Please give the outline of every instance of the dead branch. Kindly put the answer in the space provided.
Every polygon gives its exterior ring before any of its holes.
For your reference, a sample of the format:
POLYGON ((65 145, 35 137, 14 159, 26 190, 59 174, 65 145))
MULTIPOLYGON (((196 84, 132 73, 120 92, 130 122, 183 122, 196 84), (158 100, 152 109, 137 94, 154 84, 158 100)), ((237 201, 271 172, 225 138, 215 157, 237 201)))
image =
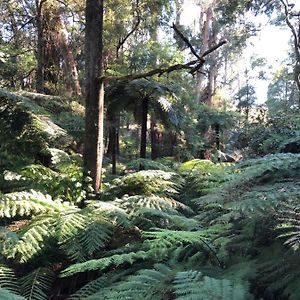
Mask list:
POLYGON ((182 40, 190 49, 193 54, 199 59, 200 59, 200 56, 199 56, 194 48, 189 41, 177 27, 174 22, 172 26, 172 27, 176 33, 182 40))
POLYGON ((137 0, 136 7, 135 11, 136 11, 137 20, 136 22, 130 31, 126 34, 124 38, 120 38, 116 49, 116 57, 118 58, 120 49, 131 35, 137 30, 140 24, 141 19, 140 18, 139 8, 139 4, 138 0, 137 0))
POLYGON ((131 81, 137 79, 151 77, 155 75, 161 76, 164 74, 168 74, 174 71, 184 70, 188 70, 191 72, 194 68, 196 71, 198 70, 202 67, 205 62, 205 57, 209 54, 216 50, 220 47, 226 43, 226 41, 221 41, 221 42, 204 52, 199 58, 199 59, 191 61, 185 64, 178 64, 170 66, 166 68, 157 68, 147 72, 135 74, 131 74, 123 76, 104 76, 100 78, 99 79, 100 82, 125 81, 131 81))
POLYGON ((294 42, 294 46, 296 54, 297 60, 300 61, 300 53, 298 39, 299 38, 296 31, 295 27, 292 24, 289 18, 289 12, 288 5, 282 0, 280 0, 281 4, 283 5, 285 16, 285 20, 288 26, 291 30, 293 36, 294 42))

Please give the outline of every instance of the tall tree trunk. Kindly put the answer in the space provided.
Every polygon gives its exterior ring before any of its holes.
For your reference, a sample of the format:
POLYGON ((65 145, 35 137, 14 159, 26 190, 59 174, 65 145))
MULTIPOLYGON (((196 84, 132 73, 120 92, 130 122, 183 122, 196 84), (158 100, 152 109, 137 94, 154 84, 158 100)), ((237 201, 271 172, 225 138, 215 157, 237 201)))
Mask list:
MULTIPOLYGON (((208 50, 210 45, 211 27, 213 18, 213 14, 212 9, 209 7, 201 10, 200 19, 200 32, 202 40, 201 53, 203 53, 208 50)), ((201 68, 197 74, 196 96, 196 99, 197 103, 201 103, 203 99, 204 81, 205 75, 203 72, 203 68, 201 68)))
POLYGON ((85 62, 86 66, 86 94, 85 101, 86 105, 85 128, 85 137, 84 164, 85 172, 90 172, 93 182, 93 186, 96 192, 101 188, 101 179, 103 150, 103 118, 104 96, 104 85, 103 81, 99 82, 99 78, 103 73, 102 57, 103 43, 102 39, 103 35, 103 4, 104 0, 86 0, 86 4, 85 15, 86 19, 85 40, 85 50, 86 58, 85 62))
POLYGON ((79 96, 81 93, 81 89, 78 77, 78 73, 75 60, 71 49, 69 45, 68 38, 68 33, 64 22, 61 16, 59 16, 59 26, 60 30, 59 35, 60 42, 59 40, 61 56, 63 61, 63 68, 66 81, 66 85, 69 96, 79 96))
POLYGON ((148 110, 149 100, 148 98, 144 98, 142 102, 142 112, 141 131, 141 135, 140 154, 140 158, 146 158, 146 152, 147 134, 147 122, 148 110))
POLYGON ((37 0, 35 1, 36 7, 36 18, 37 38, 37 42, 36 57, 37 61, 36 80, 36 91, 39 93, 44 93, 44 39, 43 35, 44 31, 43 8, 43 3, 44 5, 45 0, 37 0))

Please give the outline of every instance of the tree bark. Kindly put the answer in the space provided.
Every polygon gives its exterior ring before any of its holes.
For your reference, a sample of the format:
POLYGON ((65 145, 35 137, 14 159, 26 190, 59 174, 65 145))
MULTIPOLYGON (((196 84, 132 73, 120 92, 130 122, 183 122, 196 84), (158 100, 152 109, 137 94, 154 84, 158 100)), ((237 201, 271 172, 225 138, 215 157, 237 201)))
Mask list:
POLYGON ((84 168, 86 173, 88 172, 92 178, 95 191, 98 192, 101 187, 101 178, 103 151, 103 118, 104 96, 104 84, 103 80, 98 80, 103 74, 102 58, 103 44, 103 0, 86 0, 86 8, 85 12, 86 22, 85 44, 86 64, 86 95, 85 99, 86 105, 85 130, 84 168))
POLYGON ((66 81, 66 86, 68 93, 69 96, 79 96, 81 93, 81 89, 78 77, 78 73, 76 63, 71 49, 69 45, 68 38, 68 34, 64 21, 63 21, 61 16, 59 16, 59 29, 60 27, 59 37, 60 51, 63 63, 63 68, 66 81))
POLYGON ((218 71, 218 68, 216 64, 214 63, 213 63, 210 65, 208 77, 207 91, 207 95, 206 104, 211 107, 214 106, 214 96, 216 89, 216 79, 218 71))
MULTIPOLYGON (((208 8, 207 8, 203 11, 201 11, 200 18, 200 32, 202 39, 202 43, 201 52, 204 53, 209 49, 210 41, 210 30, 213 17, 212 9, 210 7, 208 8)), ((202 95, 204 87, 204 78, 205 78, 202 67, 200 68, 198 73, 197 74, 196 96, 196 100, 198 104, 202 102, 202 95)))
POLYGON ((113 114, 113 115, 109 117, 109 140, 108 145, 107 154, 110 155, 112 162, 112 174, 115 175, 116 175, 117 154, 117 140, 118 136, 117 131, 118 133, 117 126, 118 128, 117 116, 113 114))
POLYGON ((159 133, 157 127, 157 125, 152 119, 151 124, 150 132, 151 140, 151 159, 154 160, 158 158, 159 156, 159 133))
POLYGON ((148 98, 144 98, 142 104, 142 112, 141 131, 141 135, 140 154, 140 158, 146 158, 146 152, 147 134, 147 121, 149 100, 148 98))
POLYGON ((180 25, 180 20, 183 9, 183 7, 184 1, 182 0, 176 0, 176 4, 175 2, 176 8, 175 23, 177 27, 180 25))
POLYGON ((37 0, 35 1, 36 7, 36 17, 37 39, 36 57, 37 61, 36 80, 36 91, 39 93, 44 93, 44 43, 44 39, 43 35, 44 31, 43 9, 43 5, 46 1, 41 0, 41 1, 37 0))

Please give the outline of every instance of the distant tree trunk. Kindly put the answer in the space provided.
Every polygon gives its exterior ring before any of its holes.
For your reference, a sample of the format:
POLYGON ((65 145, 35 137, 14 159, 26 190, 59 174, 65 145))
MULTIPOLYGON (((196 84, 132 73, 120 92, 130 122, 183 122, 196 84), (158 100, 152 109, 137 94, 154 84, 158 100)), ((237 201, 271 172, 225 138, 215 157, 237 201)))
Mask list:
POLYGON ((216 80, 218 68, 216 65, 212 63, 210 66, 208 77, 207 91, 207 95, 206 104, 211 107, 214 106, 214 96, 216 88, 216 80))
POLYGON ((107 152, 110 156, 112 161, 112 174, 115 175, 116 175, 117 153, 117 149, 118 143, 117 141, 118 137, 118 133, 117 135, 118 129, 117 130, 118 125, 117 118, 113 113, 113 115, 109 117, 109 140, 107 152))
POLYGON ((86 66, 86 94, 85 101, 86 105, 85 128, 85 137, 84 164, 85 172, 90 172, 93 182, 93 186, 96 192, 101 188, 101 179, 103 150, 103 117, 104 95, 104 85, 103 81, 99 83, 99 77, 103 74, 102 60, 103 40, 102 42, 103 32, 103 4, 104 0, 86 0, 86 4, 85 15, 86 19, 85 38, 85 52, 86 58, 85 62, 86 66))
POLYGON ((36 57, 37 61, 36 80, 36 91, 39 93, 44 93, 44 39, 43 35, 44 31, 43 8, 43 4, 47 1, 45 0, 37 0, 35 1, 36 7, 36 17, 37 39, 36 57))
POLYGON ((175 21, 175 25, 178 27, 180 24, 180 20, 183 9, 184 0, 176 0, 176 10, 175 21))
POLYGON ((117 142, 116 144, 117 134, 116 127, 114 126, 113 125, 111 129, 112 133, 111 135, 112 141, 112 151, 111 155, 112 159, 112 174, 115 175, 116 175, 116 169, 117 157, 117 153, 116 148, 117 142))
POLYGON ((59 42, 61 55, 63 63, 63 68, 66 81, 66 86, 69 96, 79 96, 81 93, 81 89, 78 77, 78 73, 75 60, 71 49, 69 45, 68 38, 68 33, 65 25, 63 20, 61 16, 59 16, 59 25, 60 30, 59 35, 59 42))
POLYGON ((216 124, 215 127, 215 132, 216 148, 218 150, 220 150, 220 124, 216 124))
POLYGON ((147 135, 147 124, 148 110, 149 100, 147 97, 143 99, 142 104, 142 112, 141 131, 141 136, 140 153, 140 158, 146 158, 146 153, 147 135))
MULTIPOLYGON (((212 22, 213 18, 213 13, 211 8, 209 7, 204 10, 204 12, 202 9, 200 16, 200 31, 202 42, 201 52, 203 53, 208 50, 210 45, 211 27, 212 22)), ((204 81, 205 76, 203 73, 203 69, 201 68, 198 73, 197 76, 196 95, 196 99, 197 103, 201 103, 203 99, 204 81)))
POLYGON ((159 157, 159 133, 157 129, 157 125, 152 118, 151 123, 150 131, 151 141, 151 159, 154 160, 159 157))

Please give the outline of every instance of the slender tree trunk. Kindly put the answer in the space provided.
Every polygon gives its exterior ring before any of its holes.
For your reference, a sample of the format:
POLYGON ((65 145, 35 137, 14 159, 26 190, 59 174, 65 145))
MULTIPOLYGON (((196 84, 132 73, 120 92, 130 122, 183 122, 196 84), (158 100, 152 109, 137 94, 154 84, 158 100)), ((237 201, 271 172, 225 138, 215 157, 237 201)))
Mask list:
POLYGON ((101 178, 103 151, 103 117, 104 95, 104 82, 99 82, 98 78, 103 74, 102 60, 103 40, 102 42, 103 30, 103 0, 86 0, 86 7, 85 11, 86 23, 85 35, 86 73, 86 95, 85 99, 86 105, 85 128, 85 137, 84 164, 85 172, 89 172, 93 181, 93 186, 96 192, 101 188, 101 178))
MULTIPOLYGON (((202 44, 201 51, 203 53, 209 49, 210 39, 210 30, 213 17, 212 9, 209 7, 204 10, 204 12, 202 9, 200 16, 200 32, 202 40, 202 44)), ((204 86, 204 80, 205 76, 203 73, 203 69, 201 68, 197 74, 196 96, 196 98, 197 104, 202 102, 204 86)))
POLYGON ((112 163, 112 174, 115 175, 116 175, 117 154, 117 124, 116 117, 115 115, 111 115, 109 119, 109 140, 107 152, 111 157, 112 163))
POLYGON ((37 38, 37 42, 36 57, 37 61, 36 80, 36 91, 39 93, 44 93, 44 39, 43 35, 44 31, 43 8, 43 3, 46 1, 40 0, 42 1, 37 0, 35 1, 36 5, 36 18, 37 38))
POLYGON ((117 136, 116 127, 114 126, 111 128, 112 132, 112 136, 111 134, 112 140, 112 151, 111 155, 112 159, 112 174, 115 175, 116 175, 116 168, 117 160, 116 143, 117 136))
POLYGON ((146 152, 147 134, 147 121, 149 100, 148 98, 144 98, 142 104, 142 114, 141 131, 141 135, 140 154, 140 158, 146 158, 146 152))
POLYGON ((218 68, 216 64, 211 64, 210 66, 208 78, 207 91, 207 97, 206 104, 211 107, 214 106, 214 96, 216 88, 216 80, 218 68))
POLYGON ((159 157, 159 133, 157 129, 157 125, 152 119, 151 124, 150 130, 151 142, 151 159, 154 160, 159 157))

